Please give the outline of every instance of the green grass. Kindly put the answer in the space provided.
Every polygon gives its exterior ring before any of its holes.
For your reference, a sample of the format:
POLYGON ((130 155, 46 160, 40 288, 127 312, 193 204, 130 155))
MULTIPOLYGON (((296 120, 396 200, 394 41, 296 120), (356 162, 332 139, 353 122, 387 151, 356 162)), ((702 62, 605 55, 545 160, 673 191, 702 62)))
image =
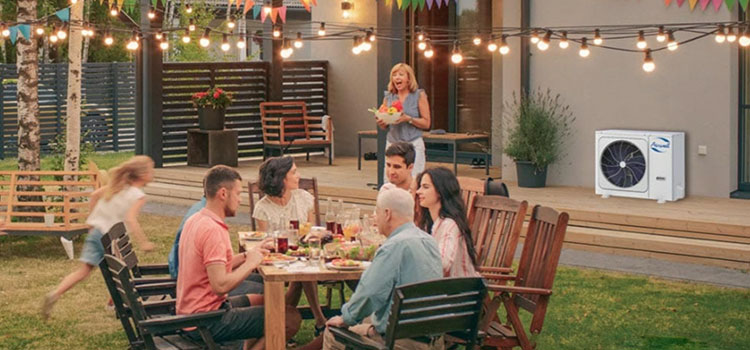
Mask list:
MULTIPOLYGON (((92 155, 90 159, 95 162, 99 169, 109 169, 125 161, 135 154, 132 152, 112 152, 108 153, 97 153, 92 155)), ((0 161, 0 170, 18 170, 17 158, 7 158, 0 161)), ((41 166, 42 170, 47 170, 51 169, 51 157, 43 156, 41 162, 41 166)))
MULTIPOLYGON (((573 268, 561 267, 558 272, 553 295, 542 334, 531 337, 539 344, 538 349, 654 349, 677 350, 746 348, 750 341, 750 291, 670 281, 646 277, 573 268)), ((126 349, 127 341, 113 313, 105 310, 108 294, 97 269, 88 280, 74 288, 60 299, 49 322, 44 323, 37 314, 43 295, 53 288, 63 277, 77 266, 78 262, 68 260, 58 240, 50 237, 14 237, 0 236, 0 344, 0 349, 126 349)), ((151 215, 141 215, 141 225, 157 246, 156 252, 138 255, 146 263, 165 262, 180 218, 151 215)), ((312 321, 306 321, 296 338, 301 344, 312 339, 312 321)), ((231 236, 236 247, 236 231, 249 228, 234 226, 231 236)), ((76 253, 80 253, 83 237, 75 240, 76 253)))

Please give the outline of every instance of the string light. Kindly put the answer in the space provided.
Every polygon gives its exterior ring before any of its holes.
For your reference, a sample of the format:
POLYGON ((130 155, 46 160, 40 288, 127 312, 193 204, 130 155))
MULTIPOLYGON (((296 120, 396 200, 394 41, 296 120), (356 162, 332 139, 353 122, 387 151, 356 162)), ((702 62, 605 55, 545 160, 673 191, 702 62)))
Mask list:
POLYGON ((56 32, 54 29, 50 34, 49 39, 50 42, 53 43, 53 44, 58 42, 59 38, 57 37, 56 32))
POLYGON ((200 46, 205 48, 209 46, 210 44, 210 37, 209 39, 210 32, 210 28, 205 28, 204 34, 199 40, 199 44, 200 46))
POLYGON ((354 39, 354 43, 352 49, 352 53, 356 55, 358 55, 361 53, 362 49, 362 48, 360 45, 359 37, 355 35, 354 39))
POLYGON ((2 36, 7 38, 8 37, 10 36, 10 31, 8 27, 4 22, 0 27, 1 28, 2 36))
POLYGON ((44 35, 45 31, 44 27, 40 26, 37 26, 35 30, 37 35, 40 36, 44 35))
POLYGON ((430 57, 431 59, 434 55, 434 51, 432 47, 431 43, 429 39, 427 39, 426 42, 426 48, 424 52, 424 56, 429 59, 430 57))
POLYGON ((117 7, 117 2, 115 1, 113 1, 111 6, 110 7, 109 12, 110 16, 114 17, 118 16, 119 12, 118 8, 117 7))
POLYGON ((750 46, 750 27, 746 27, 746 28, 743 32, 738 41, 741 46, 746 47, 750 46))
POLYGON ((654 71, 655 69, 655 64, 652 58, 650 49, 645 50, 645 58, 642 67, 644 71, 649 73, 654 71))
POLYGON ((186 44, 190 43, 191 39, 190 35, 189 30, 186 29, 184 34, 182 38, 181 39, 184 44, 186 44))
POLYGON ((562 49, 566 49, 569 47, 569 43, 567 35, 567 31, 562 31, 561 33, 562 37, 559 42, 559 47, 562 49))
POLYGON ((422 29, 420 28, 418 32, 417 39, 419 41, 424 41, 425 39, 425 35, 422 29))
POLYGON ((348 0, 342 0, 341 5, 342 13, 342 17, 345 19, 349 19, 351 16, 351 11, 353 10, 354 4, 348 0))
POLYGON ((372 47, 372 43, 368 40, 367 41, 365 36, 361 41, 362 50, 368 52, 370 51, 372 47))
POLYGON ((666 41, 666 35, 665 33, 664 26, 659 26, 658 31, 656 38, 657 41, 661 43, 662 42, 666 41))
POLYGON ((228 36, 225 32, 225 34, 223 34, 222 43, 220 47, 222 51, 226 52, 230 49, 230 45, 228 41, 228 36))
POLYGON ((321 22, 320 27, 318 30, 318 36, 322 37, 326 35, 325 22, 321 22))
POLYGON ((152 20, 156 18, 156 13, 154 8, 152 7, 151 6, 147 14, 147 17, 152 20))
POLYGON ((294 42, 294 47, 297 49, 299 49, 303 47, 303 43, 301 33, 299 32, 297 32, 297 36, 294 42))
POLYGON ((473 39, 473 43, 476 47, 477 46, 481 45, 482 41, 482 40, 480 36, 480 32, 478 30, 477 32, 473 39))
POLYGON ((426 48, 426 43, 424 39, 424 36, 422 36, 423 39, 418 41, 417 45, 417 49, 421 51, 424 51, 426 48))
POLYGON ((737 36, 735 32, 734 27, 730 26, 728 27, 727 40, 728 42, 733 43, 737 40, 737 36))
POLYGON ((266 1, 264 5, 263 10, 266 15, 270 15, 272 11, 271 3, 268 1, 266 1))
POLYGON ((73 5, 77 4, 77 0, 70 0, 71 4, 73 5))
POLYGON ((638 33, 638 38, 636 46, 639 49, 643 50, 647 48, 647 43, 645 39, 644 31, 642 30, 641 29, 638 33))
POLYGON ((246 40, 244 36, 243 36, 241 37, 240 37, 236 44, 237 48, 240 49, 244 49, 247 47, 246 40))
POLYGON ((112 36, 108 30, 105 34, 104 39, 104 44, 107 46, 111 46, 114 42, 114 40, 112 36))
POLYGON ((60 27, 56 34, 59 39, 64 40, 67 38, 67 29, 65 25, 64 25, 60 27))
POLYGON ((127 44, 126 47, 128 50, 133 51, 137 50, 139 46, 138 41, 137 32, 133 31, 133 36, 127 44))
POLYGON ((459 64, 463 61, 463 57, 461 53, 460 49, 458 46, 458 41, 454 41, 454 44, 451 57, 451 61, 455 64, 459 64))
POLYGON ((495 41, 491 39, 490 39, 488 43, 487 48, 489 52, 495 52, 498 48, 498 47, 495 41))
POLYGON ((366 37, 369 42, 375 42, 376 40, 376 36, 374 33, 374 28, 371 27, 366 33, 366 37))
POLYGON ((540 40, 539 35, 537 31, 538 30, 534 30, 530 38, 530 42, 533 44, 537 44, 540 40))
POLYGON ((274 38, 280 38, 281 36, 281 28, 279 26, 275 26, 274 25, 272 34, 274 38))
POLYGON ((537 48, 542 51, 546 51, 549 47, 550 37, 551 39, 552 32, 548 30, 545 34, 542 40, 540 40, 537 44, 537 48))
POLYGON ((166 51, 169 47, 169 42, 167 41, 161 41, 159 45, 161 50, 164 51, 166 51))
POLYGON ((598 29, 595 29, 593 43, 598 46, 600 46, 603 44, 603 40, 600 33, 600 29, 596 28, 598 29))
POLYGON ((163 33, 160 31, 158 31, 155 35, 155 39, 160 40, 160 42, 163 38, 163 33))
POLYGON ((584 36, 581 40, 581 44, 579 52, 579 56, 583 58, 585 58, 589 57, 590 53, 589 46, 588 48, 587 42, 587 38, 585 37, 584 36))
POLYGON ((668 42, 667 47, 670 51, 674 51, 677 50, 679 45, 675 39, 674 34, 672 30, 671 29, 668 33, 668 42))
POLYGON ((281 57, 285 59, 290 57, 292 55, 293 51, 290 44, 289 43, 288 39, 284 39, 284 44, 283 42, 282 48, 280 52, 281 57))
POLYGON ((723 24, 719 24, 718 27, 717 32, 716 30, 715 41, 718 43, 723 43, 726 41, 726 37, 725 28, 723 24))
POLYGON ((188 14, 192 14, 193 10, 190 4, 188 4, 190 3, 186 4, 185 8, 185 12, 188 14))
POLYGON ((227 26, 230 30, 235 28, 236 26, 236 22, 235 24, 234 17, 232 16, 230 16, 228 22, 227 21, 227 26))
POLYGON ((191 32, 196 30, 196 27, 194 23, 194 21, 192 18, 189 20, 188 31, 191 32))
POLYGON ((507 42, 507 35, 503 35, 501 39, 501 45, 499 49, 500 54, 503 55, 507 55, 510 51, 510 49, 507 42))

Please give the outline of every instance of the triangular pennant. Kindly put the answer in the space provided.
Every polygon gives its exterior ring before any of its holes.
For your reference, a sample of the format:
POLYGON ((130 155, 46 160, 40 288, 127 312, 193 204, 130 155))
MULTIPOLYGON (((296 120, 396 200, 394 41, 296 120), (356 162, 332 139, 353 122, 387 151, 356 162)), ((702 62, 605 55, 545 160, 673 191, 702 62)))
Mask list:
POLYGON ((153 7, 156 8, 158 4, 158 0, 152 0, 151 2, 153 7))
POLYGON ((391 7, 392 5, 392 0, 387 0, 385 1, 386 7, 391 7))
POLYGON ((680 7, 684 4, 685 0, 676 0, 678 5, 678 7, 680 7))
POLYGON ((449 5, 449 0, 444 0, 444 5, 447 6, 449 5))
POLYGON ((15 26, 13 26, 9 28, 10 34, 10 39, 12 44, 16 44, 15 43, 17 39, 18 32, 18 28, 15 26))
POLYGON ((705 11, 705 10, 711 1, 712 0, 699 0, 700 4, 701 10, 705 11))
POLYGON ((739 0, 739 2, 743 10, 743 11, 747 9, 748 4, 748 0, 739 0))
POLYGON ((273 24, 275 24, 277 19, 279 9, 274 7, 275 8, 272 8, 271 16, 271 20, 273 24))
POLYGON ((301 0, 301 2, 305 8, 307 12, 311 12, 310 4, 307 2, 310 0, 301 0))
POLYGON ((261 23, 264 23, 266 19, 267 16, 265 11, 260 11, 260 15, 261 23))
POLYGON ((261 7, 260 5, 256 5, 252 7, 253 13, 253 18, 256 19, 257 19, 259 15, 262 11, 261 12, 261 7))
POLYGON ((396 0, 397 2, 397 7, 398 9, 402 9, 404 0, 396 0))
POLYGON ((665 4, 665 6, 669 6, 671 2, 671 0, 664 0, 665 4))
POLYGON ((731 12, 733 11, 733 5, 734 7, 735 0, 725 0, 725 4, 727 9, 731 12))
POLYGON ((255 2, 252 0, 245 0, 245 2, 243 12, 243 16, 247 14, 253 6, 255 2))
POLYGON ((317 0, 312 0, 312 4, 313 6, 317 6, 317 0))
POLYGON ((419 9, 420 11, 424 10, 425 4, 425 0, 418 0, 419 5, 419 9))
POLYGON ((25 39, 29 40, 31 37, 31 28, 29 24, 20 24, 22 25, 17 25, 19 31, 23 36, 25 39))
POLYGON ((239 10, 242 4, 241 5, 242 1, 243 0, 236 0, 236 8, 239 10))
POLYGON ((227 5, 229 10, 230 8, 230 11, 233 4, 234 0, 228 0, 228 4, 227 5))
POLYGON ((690 7, 691 11, 694 10, 695 7, 699 0, 688 0, 690 7))
POLYGON ((283 5, 279 10, 279 15, 282 21, 282 23, 285 23, 286 19, 287 10, 287 6, 285 5, 283 5))
POLYGON ((430 10, 432 6, 434 0, 426 0, 426 4, 429 11, 430 10))
POLYGON ((70 16, 70 8, 67 8, 59 10, 54 14, 62 21, 65 22, 69 22, 70 16))
POLYGON ((720 6, 721 7, 723 0, 714 0, 712 1, 715 11, 719 11, 720 6))

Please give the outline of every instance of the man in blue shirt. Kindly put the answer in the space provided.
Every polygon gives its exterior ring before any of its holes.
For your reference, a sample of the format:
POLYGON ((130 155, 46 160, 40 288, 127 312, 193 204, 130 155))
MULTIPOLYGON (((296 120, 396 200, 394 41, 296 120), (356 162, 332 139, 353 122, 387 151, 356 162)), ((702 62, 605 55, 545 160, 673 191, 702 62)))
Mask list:
MULTIPOLYGON (((336 327, 349 327, 351 331, 381 342, 386 329, 395 288, 401 285, 443 278, 441 258, 437 244, 433 237, 416 227, 413 222, 414 210, 414 201, 412 195, 400 188, 392 188, 380 192, 377 199, 376 210, 378 231, 388 238, 378 250, 369 268, 363 273, 355 292, 347 303, 341 307, 342 315, 330 318, 326 325, 336 327)), ((396 349, 429 349, 430 345, 417 342, 410 339, 396 341, 396 349)), ((337 342, 330 332, 326 330, 324 338, 324 349, 344 349, 343 345, 337 342)), ((433 347, 442 348, 441 342, 433 347)))

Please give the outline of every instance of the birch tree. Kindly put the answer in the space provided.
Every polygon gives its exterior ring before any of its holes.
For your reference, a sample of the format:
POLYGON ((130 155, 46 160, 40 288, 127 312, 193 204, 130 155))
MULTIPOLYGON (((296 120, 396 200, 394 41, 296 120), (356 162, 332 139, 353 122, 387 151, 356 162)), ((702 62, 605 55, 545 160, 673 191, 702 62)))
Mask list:
MULTIPOLYGON (((17 53, 18 93, 18 164, 19 170, 40 170, 40 134, 38 92, 38 63, 37 40, 28 40, 20 35, 16 44, 17 53)), ((37 19, 37 0, 18 0, 17 6, 17 22, 30 22, 37 19)))
POLYGON ((78 1, 71 6, 70 30, 68 48, 68 73, 67 96, 66 123, 66 145, 64 167, 64 171, 75 171, 79 170, 80 151, 81 101, 81 85, 82 65, 81 61, 82 49, 82 25, 84 1, 78 1))

